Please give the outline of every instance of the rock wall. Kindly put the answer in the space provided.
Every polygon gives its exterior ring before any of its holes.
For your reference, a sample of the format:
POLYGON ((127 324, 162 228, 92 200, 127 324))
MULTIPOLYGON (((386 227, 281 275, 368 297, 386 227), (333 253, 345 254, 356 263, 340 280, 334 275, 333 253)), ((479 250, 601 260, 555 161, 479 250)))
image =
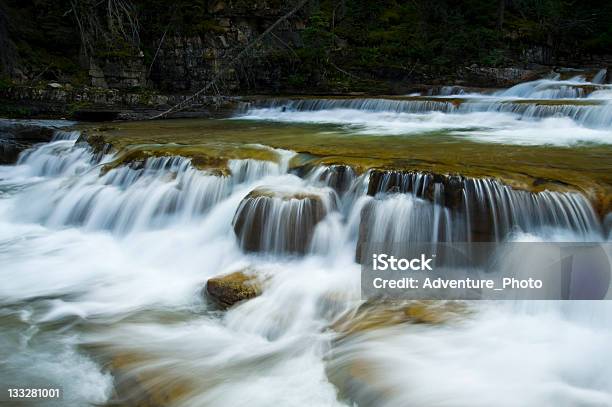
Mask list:
POLYGON ((128 56, 120 57, 98 58, 99 59, 91 58, 89 62, 89 68, 88 72, 90 80, 90 84, 95 87, 119 89, 142 88, 147 87, 147 72, 144 63, 143 54, 134 57, 128 56))
MULTIPOLYGON (((149 118, 166 110, 184 100, 188 96, 175 94, 165 95, 142 90, 136 91, 87 87, 75 88, 68 84, 49 83, 46 87, 14 86, 7 89, 0 89, 0 115, 11 117, 67 117, 87 121, 103 121, 119 119, 132 120, 149 118)), ((231 97, 214 96, 202 95, 194 100, 189 109, 176 113, 173 117, 206 117, 223 115, 234 110, 239 99, 231 97)))
POLYGON ((221 84, 225 91, 235 91, 249 89, 277 89, 282 86, 281 79, 283 66, 273 59, 276 50, 283 50, 300 45, 300 32, 305 26, 305 17, 295 16, 282 24, 275 30, 274 34, 255 46, 236 66, 228 66, 231 59, 286 12, 286 8, 281 6, 281 2, 260 1, 248 2, 232 2, 216 1, 209 4, 209 11, 214 18, 207 20, 207 29, 201 33, 183 33, 177 32, 165 38, 160 47, 151 70, 151 80, 155 86, 164 91, 185 91, 199 89, 211 80, 219 71, 224 70, 226 74, 221 84))
POLYGON ((255 46, 236 66, 229 66, 229 61, 249 43, 288 11, 282 1, 258 1, 249 2, 235 1, 212 1, 207 4, 211 18, 202 22, 202 26, 195 33, 192 27, 187 30, 178 21, 168 27, 168 34, 145 45, 148 49, 155 50, 151 63, 144 61, 143 55, 132 57, 90 58, 88 72, 90 85, 95 87, 121 89, 151 86, 165 92, 184 92, 193 91, 204 86, 222 69, 226 74, 219 86, 225 93, 251 89, 277 89, 281 87, 282 61, 274 60, 275 50, 283 50, 286 54, 288 47, 300 46, 300 32, 305 26, 305 16, 296 15, 279 26, 271 36, 255 46))

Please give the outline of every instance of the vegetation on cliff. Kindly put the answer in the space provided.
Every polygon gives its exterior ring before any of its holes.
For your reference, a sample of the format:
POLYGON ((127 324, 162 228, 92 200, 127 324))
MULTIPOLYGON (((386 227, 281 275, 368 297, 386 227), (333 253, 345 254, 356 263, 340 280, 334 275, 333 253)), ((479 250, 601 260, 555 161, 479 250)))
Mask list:
MULTIPOLYGON (((313 89, 362 90, 373 80, 383 78, 424 81, 444 75, 455 75, 459 68, 476 64, 480 66, 505 66, 531 62, 549 64, 558 62, 570 64, 608 53, 612 46, 612 4, 593 0, 500 0, 495 2, 479 0, 456 1, 338 0, 320 0, 310 2, 288 22, 249 55, 242 65, 228 74, 238 76, 238 89, 265 90, 273 86, 287 90, 313 89)), ((9 32, 0 42, 3 84, 10 78, 24 84, 41 80, 61 80, 79 84, 87 83, 93 60, 140 58, 148 79, 147 86, 157 87, 159 78, 152 75, 161 49, 171 44, 170 38, 201 38, 203 42, 209 42, 212 56, 202 55, 200 63, 214 71, 217 65, 237 54, 245 44, 242 38, 250 39, 262 32, 298 2, 272 0, 252 1, 177 0, 169 6, 166 1, 116 0, 101 2, 90 0, 0 0, 0 26, 9 32), (222 35, 233 30, 236 35, 222 35)), ((164 90, 174 90, 171 83, 164 90)))

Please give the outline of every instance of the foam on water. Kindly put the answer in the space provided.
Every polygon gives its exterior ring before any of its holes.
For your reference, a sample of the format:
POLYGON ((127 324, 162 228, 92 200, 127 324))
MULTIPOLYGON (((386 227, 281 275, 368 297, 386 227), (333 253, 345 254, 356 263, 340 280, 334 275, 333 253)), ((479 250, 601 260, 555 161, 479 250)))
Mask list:
POLYGON ((442 95, 405 98, 381 98, 363 99, 359 98, 309 99, 275 99, 257 102, 238 115, 235 119, 272 121, 290 123, 323 123, 339 125, 356 134, 381 135, 410 135, 443 132, 459 137, 468 137, 473 141, 509 144, 567 146, 584 143, 612 144, 612 85, 600 83, 606 72, 600 71, 590 83, 584 77, 578 76, 568 80, 544 79, 519 84, 508 89, 487 94, 462 94, 457 87, 441 88, 442 95))
POLYGON ((0 167, 0 247, 2 354, 9 355, 0 371, 0 382, 19 376, 25 382, 52 376, 74 406, 106 402, 113 396, 112 385, 173 394, 172 405, 314 405, 329 406, 361 404, 396 405, 467 406, 506 405, 513 399, 516 405, 608 405, 612 394, 609 370, 610 310, 606 305, 553 306, 527 310, 483 304, 470 304, 471 313, 451 325, 426 327, 406 324, 340 339, 333 323, 360 304, 360 267, 354 259, 365 210, 374 214, 372 236, 391 242, 414 238, 461 240, 466 236, 472 208, 482 205, 500 223, 495 236, 501 239, 517 225, 534 236, 562 236, 568 240, 604 239, 602 228, 585 198, 572 194, 550 193, 525 195, 489 180, 466 180, 465 206, 451 207, 443 201, 444 186, 418 173, 399 181, 400 190, 387 191, 393 180, 383 180, 374 196, 367 196, 372 173, 358 175, 343 166, 315 167, 300 177, 288 173, 292 152, 279 151, 279 163, 250 160, 229 161, 230 176, 195 169, 187 158, 160 157, 101 173, 100 161, 85 146, 77 145, 73 134, 25 152, 16 166, 0 167), (212 310, 200 293, 209 277, 245 269, 256 270, 264 287, 262 295, 223 312, 212 310), (270 253, 242 251, 233 222, 242 208, 258 206, 248 200, 255 190, 272 208, 263 229, 270 253), (304 252, 288 257, 276 250, 286 234, 285 222, 304 218, 304 198, 322 201, 325 211, 309 227, 310 238, 304 252), (433 201, 421 194, 427 181, 433 190, 433 201), (352 375, 344 387, 336 379, 347 371, 352 375), (115 365, 112 378, 106 366, 115 365))
MULTIPOLYGON (((363 405, 375 404, 385 406, 408 405, 447 406, 551 406, 602 406, 612 404, 610 364, 604 361, 612 334, 609 327, 598 329, 574 322, 566 313, 555 311, 555 307, 533 314, 518 312, 503 306, 490 305, 481 309, 474 317, 451 326, 438 327, 416 326, 409 330, 398 327, 385 329, 361 335, 345 342, 336 349, 329 368, 330 376, 342 377, 345 371, 362 367, 361 374, 354 380, 360 380, 368 385, 347 385, 346 393, 363 405)), ((610 316, 610 305, 604 302, 580 308, 581 317, 588 317, 588 312, 604 311, 610 316)))

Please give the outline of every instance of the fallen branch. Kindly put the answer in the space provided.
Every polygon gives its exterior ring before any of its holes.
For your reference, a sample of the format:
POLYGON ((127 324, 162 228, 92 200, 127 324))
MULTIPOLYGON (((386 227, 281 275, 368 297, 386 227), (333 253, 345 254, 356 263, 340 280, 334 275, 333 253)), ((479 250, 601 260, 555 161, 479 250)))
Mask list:
MULTIPOLYGON (((231 67, 235 64, 255 45, 263 39, 279 25, 301 9, 310 0, 301 0, 294 8, 280 18, 260 35, 248 44, 246 45, 244 49, 229 61, 225 68, 226 69, 231 67)), ((151 119, 155 119, 162 118, 173 112, 182 110, 189 106, 192 102, 211 88, 218 80, 224 76, 226 70, 220 70, 204 87, 189 97, 167 110, 150 118, 151 119)))

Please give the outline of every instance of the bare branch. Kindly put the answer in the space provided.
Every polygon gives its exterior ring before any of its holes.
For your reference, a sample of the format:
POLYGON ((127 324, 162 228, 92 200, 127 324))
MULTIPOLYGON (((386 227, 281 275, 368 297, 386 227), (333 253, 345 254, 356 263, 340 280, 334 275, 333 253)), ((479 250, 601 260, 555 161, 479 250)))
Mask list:
MULTIPOLYGON (((228 62, 226 69, 233 66, 245 56, 250 50, 254 46, 262 40, 279 25, 301 9, 310 0, 300 0, 300 2, 291 10, 280 18, 261 34, 244 47, 245 48, 228 62)), ((194 94, 167 110, 155 116, 151 117, 151 119, 162 118, 173 112, 182 110, 191 105, 195 99, 206 92, 225 74, 225 70, 221 69, 208 83, 208 84, 194 94)))

